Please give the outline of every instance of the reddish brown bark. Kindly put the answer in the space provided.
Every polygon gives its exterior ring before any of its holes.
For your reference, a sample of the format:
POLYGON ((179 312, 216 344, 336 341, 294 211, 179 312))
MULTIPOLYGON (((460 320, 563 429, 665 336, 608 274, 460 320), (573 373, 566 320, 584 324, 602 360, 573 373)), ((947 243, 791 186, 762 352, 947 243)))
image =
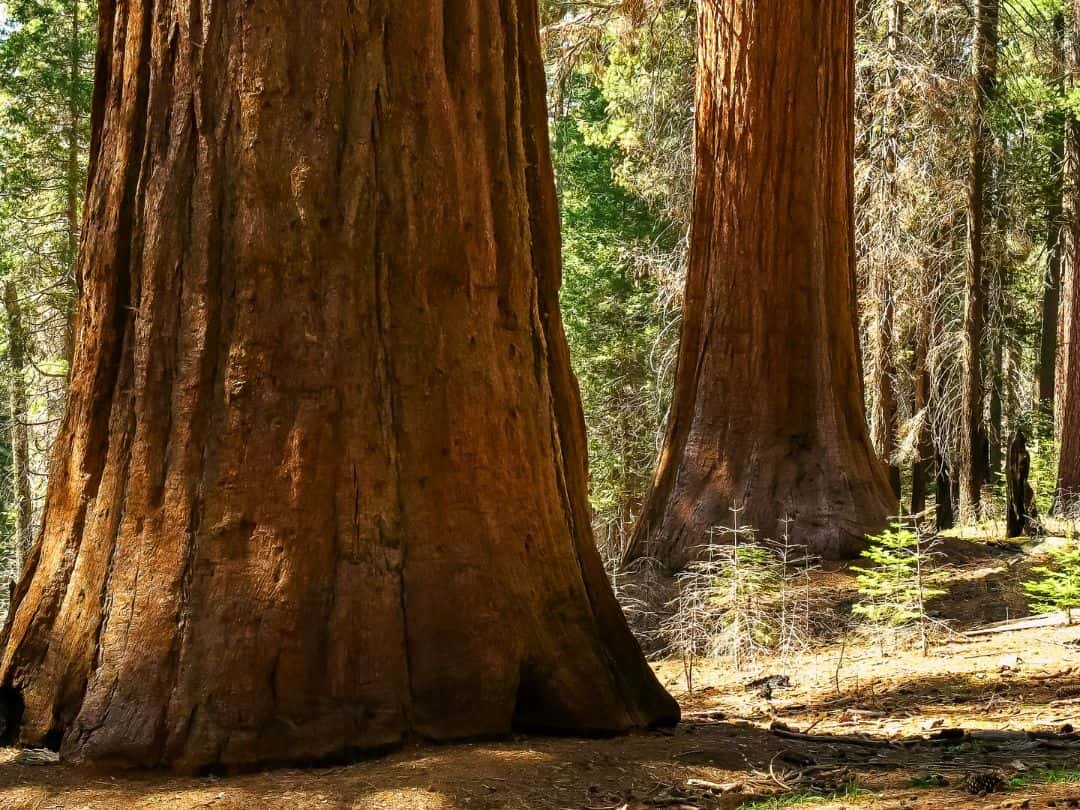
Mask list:
MULTIPOLYGON (((1080 122, 1075 115, 1069 115, 1066 128, 1063 186, 1062 269, 1063 287, 1061 300, 1056 395, 1056 414, 1060 446, 1059 490, 1064 506, 1073 507, 1080 492, 1080 122)), ((1075 0, 1071 5, 1068 57, 1071 87, 1075 88, 1080 78, 1080 0, 1075 0)))
POLYGON ((895 388, 895 376, 894 305, 891 282, 887 277, 875 278, 874 293, 879 318, 875 328, 874 349, 875 359, 873 381, 876 392, 877 413, 874 422, 874 441, 878 454, 887 465, 888 477, 894 497, 899 500, 902 493, 902 479, 900 467, 894 459, 897 448, 899 428, 898 404, 895 388))
POLYGON ((16 575, 24 569, 27 555, 31 548, 33 537, 33 509, 30 473, 29 406, 29 393, 27 389, 26 373, 29 362, 27 333, 23 321, 23 310, 15 283, 9 279, 4 286, 4 303, 10 373, 8 381, 8 412, 11 455, 14 528, 14 560, 16 575))
POLYGON ((963 373, 959 459, 960 513, 963 520, 976 517, 987 472, 984 459, 987 436, 984 422, 985 394, 983 378, 982 343, 986 308, 984 279, 986 258, 986 222, 985 199, 989 170, 988 150, 990 138, 987 110, 996 86, 999 8, 999 0, 976 0, 972 53, 973 91, 968 175, 966 277, 963 325, 963 373))
MULTIPOLYGON (((1037 383, 1037 396, 1040 408, 1044 414, 1052 415, 1054 410, 1061 284, 1063 211, 1063 188, 1062 184, 1065 146, 1065 129, 1069 126, 1067 118, 1063 123, 1056 112, 1048 117, 1048 123, 1052 128, 1049 174, 1052 180, 1047 196, 1047 233, 1046 240, 1047 270, 1042 299, 1039 361, 1037 383)), ((1056 91, 1063 97, 1066 89, 1064 80, 1067 66, 1065 54, 1065 15, 1057 12, 1053 19, 1054 34, 1053 43, 1053 67, 1056 91)))
MULTIPOLYGON (((929 484, 934 468, 935 455, 930 408, 931 403, 932 375, 930 352, 930 342, 934 329, 934 313, 935 303, 933 285, 924 282, 923 297, 919 304, 919 313, 914 336, 914 349, 912 353, 912 370, 914 381, 914 412, 921 419, 917 447, 917 457, 912 464, 912 476, 910 510, 913 515, 920 515, 926 510, 929 484)), ((928 282, 932 277, 930 267, 924 267, 924 277, 928 282)))
MULTIPOLYGON (((870 266, 872 309, 874 320, 872 327, 872 347, 873 357, 871 378, 875 404, 872 432, 873 441, 880 457, 887 463, 890 483, 896 498, 901 498, 901 469, 895 461, 899 430, 898 400, 896 390, 895 342, 894 337, 895 311, 890 263, 879 261, 870 266)), ((881 136, 884 151, 881 211, 891 211, 896 204, 899 192, 896 174, 898 159, 898 128, 901 117, 898 58, 906 8, 902 0, 891 0, 887 5, 887 48, 889 60, 885 75, 885 100, 881 136)), ((898 217, 893 217, 893 226, 899 227, 898 217)))
POLYGON ((193 2, 108 0, 103 4, 93 153, 81 266, 84 294, 69 409, 55 457, 42 537, 19 589, 0 664, 0 683, 9 711, 25 704, 17 739, 24 744, 58 743, 67 758, 192 769, 322 759, 417 738, 443 740, 527 729, 605 734, 677 718, 677 708, 656 681, 624 623, 593 544, 587 507, 584 428, 558 309, 559 243, 535 0, 290 0, 193 2))
POLYGON ((739 520, 775 537, 780 519, 792 517, 798 541, 831 558, 856 554, 866 531, 880 529, 896 506, 883 465, 877 459, 868 436, 856 332, 853 233, 853 18, 850 0, 709 0, 701 4, 698 85, 697 170, 690 265, 676 387, 669 429, 652 492, 631 546, 630 556, 654 555, 673 568, 682 565, 719 525, 731 525, 731 507, 744 508, 739 520))

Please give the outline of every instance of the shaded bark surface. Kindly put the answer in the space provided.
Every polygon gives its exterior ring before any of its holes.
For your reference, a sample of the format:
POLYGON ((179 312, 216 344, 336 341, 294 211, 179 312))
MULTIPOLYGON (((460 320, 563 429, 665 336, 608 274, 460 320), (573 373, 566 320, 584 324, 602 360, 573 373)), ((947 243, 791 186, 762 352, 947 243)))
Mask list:
POLYGON ((1014 538, 1029 534, 1030 523, 1036 519, 1034 507, 1034 492, 1029 483, 1031 460, 1027 445, 1027 438, 1023 432, 1017 432, 1010 444, 1006 469, 1008 510, 1007 517, 1007 538, 1014 538))
POLYGON ((43 531, 18 590, 0 661, 0 698, 25 705, 17 740, 26 745, 57 744, 70 760, 196 769, 321 760, 420 738, 438 740, 503 734, 516 729, 606 733, 677 719, 677 707, 657 683, 623 621, 593 543, 587 502, 584 426, 559 314, 560 251, 535 0, 272 0, 104 1, 101 21, 89 194, 80 263, 83 294, 69 408, 54 458, 43 531))
MULTIPOLYGON (((1070 114, 1067 120, 1063 180, 1062 270, 1063 284, 1060 311, 1055 415, 1060 444, 1059 495, 1062 506, 1069 508, 1075 506, 1076 497, 1080 494, 1080 120, 1070 114)), ((1068 52, 1070 87, 1075 88, 1080 77, 1080 0, 1075 0, 1070 6, 1068 52)))
MULTIPOLYGON (((898 400, 896 388, 895 338, 895 305, 892 287, 892 268, 885 263, 879 262, 870 269, 874 319, 872 344, 873 356, 871 375, 876 409, 872 423, 872 437, 879 456, 887 463, 890 484, 897 499, 901 499, 901 470, 894 458, 897 451, 899 427, 898 400)), ((880 209, 888 210, 897 205, 898 185, 896 177, 898 140, 898 130, 901 120, 898 59, 906 9, 903 0, 891 0, 886 6, 888 66, 884 74, 886 98, 881 137, 884 150, 882 192, 886 199, 880 209)))
POLYGON ((766 536, 778 536, 778 521, 790 516, 795 540, 832 559, 856 554, 866 532, 879 530, 896 507, 884 466, 877 459, 868 435, 856 331, 853 232, 853 5, 847 0, 709 0, 701 4, 699 35, 697 170, 689 272, 675 394, 666 441, 651 495, 630 546, 629 557, 655 556, 674 569, 684 564, 717 526, 731 525, 731 507, 741 507, 740 524, 753 526, 766 536))
POLYGON ((935 507, 935 524, 938 531, 943 531, 953 528, 956 522, 954 490, 955 489, 951 474, 944 457, 938 455, 935 460, 936 464, 935 507))
POLYGON ((986 452, 987 436, 984 423, 985 389, 983 378, 982 339, 986 314, 986 294, 984 278, 986 261, 986 188, 990 173, 988 151, 991 134, 986 113, 997 84, 997 60, 999 33, 999 0, 974 0, 975 10, 972 50, 973 95, 967 190, 967 234, 965 298, 963 320, 963 373, 958 477, 960 488, 959 511, 962 519, 974 518, 980 506, 981 490, 987 476, 986 452))
POLYGON ((8 387, 12 480, 12 489, 14 497, 15 547, 15 568, 17 573, 23 571, 33 540, 33 511, 29 449, 29 410, 26 371, 28 360, 27 334, 23 322, 22 307, 15 284, 9 280, 4 287, 4 296, 10 372, 8 387))
POLYGON ((930 409, 933 384, 930 353, 930 343, 934 330, 935 296, 932 281, 931 267, 924 267, 924 288, 914 335, 914 347, 912 353, 912 374, 914 381, 914 403, 913 412, 921 419, 917 447, 917 456, 912 465, 912 477, 910 501, 910 513, 918 516, 926 510, 930 479, 934 473, 935 453, 930 409))
MULTIPOLYGON (((1050 143, 1050 158, 1049 175, 1052 179, 1047 196, 1047 235, 1046 239, 1047 269, 1041 307, 1040 351, 1037 384, 1037 395, 1042 412, 1051 416, 1054 410, 1061 284, 1063 224, 1063 173, 1065 142, 1065 131, 1069 126, 1069 113, 1061 117, 1055 112, 1048 123, 1054 128, 1050 143)), ((1056 91, 1063 96, 1065 92, 1065 76, 1068 68, 1065 53, 1066 42, 1065 15, 1057 12, 1054 17, 1053 63, 1056 91)))

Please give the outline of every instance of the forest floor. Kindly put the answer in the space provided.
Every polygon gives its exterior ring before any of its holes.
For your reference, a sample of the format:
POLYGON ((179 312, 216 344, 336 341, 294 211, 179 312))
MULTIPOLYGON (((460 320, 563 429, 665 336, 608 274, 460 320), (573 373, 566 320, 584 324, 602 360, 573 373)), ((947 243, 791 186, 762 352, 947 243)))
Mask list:
MULTIPOLYGON (((375 810, 686 810, 741 807, 750 810, 811 807, 817 810, 1080 807, 1080 696, 1080 627, 1061 626, 967 638, 956 634, 940 639, 927 655, 848 639, 807 655, 735 672, 727 662, 701 662, 694 677, 695 691, 687 694, 680 662, 658 664, 659 677, 684 705, 684 722, 677 729, 607 740, 517 738, 509 741, 413 748, 348 766, 313 770, 286 770, 224 778, 183 778, 162 774, 98 773, 60 765, 22 766, 17 751, 0 751, 0 810, 124 810, 128 808, 242 810, 309 810, 313 808, 371 808, 375 810), (990 771, 1006 781, 1002 791, 983 797, 972 796, 963 786, 967 775, 990 771), (770 674, 787 675, 792 684, 766 698, 746 684, 770 674)), ((1012 548, 953 538, 945 546, 954 586, 952 596, 938 608, 958 631, 1025 613, 1019 585, 1033 558, 1012 548)), ((821 573, 819 582, 841 606, 855 594, 847 571, 821 573)))

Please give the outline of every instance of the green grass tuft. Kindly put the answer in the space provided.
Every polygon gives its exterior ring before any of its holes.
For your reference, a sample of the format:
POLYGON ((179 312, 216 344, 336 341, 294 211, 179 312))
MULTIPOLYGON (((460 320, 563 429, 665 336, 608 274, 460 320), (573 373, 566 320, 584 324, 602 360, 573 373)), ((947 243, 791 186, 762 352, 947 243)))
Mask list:
POLYGON ((755 800, 747 804, 741 806, 741 810, 782 810, 790 807, 841 800, 852 800, 872 795, 872 792, 852 784, 840 791, 829 793, 823 793, 808 791, 800 791, 764 799, 755 800))
POLYGON ((914 777, 909 781, 909 786, 913 788, 926 789, 943 787, 947 785, 947 781, 939 774, 928 774, 914 777))
POLYGON ((1059 784, 1080 784, 1080 769, 1047 769, 1019 775, 1010 780, 1009 785, 1013 788, 1021 788, 1036 785, 1059 784))

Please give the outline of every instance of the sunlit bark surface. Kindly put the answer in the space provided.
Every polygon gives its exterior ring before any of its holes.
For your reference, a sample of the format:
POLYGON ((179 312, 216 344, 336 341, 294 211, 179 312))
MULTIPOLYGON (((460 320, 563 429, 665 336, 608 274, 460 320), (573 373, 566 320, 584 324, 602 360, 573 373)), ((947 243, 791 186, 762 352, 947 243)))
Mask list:
POLYGON ((587 502, 584 428, 558 309, 560 253, 535 0, 104 0, 90 183, 80 267, 84 292, 67 419, 57 446, 41 541, 21 582, 0 663, 0 697, 19 743, 58 746, 67 759, 197 769, 325 759, 417 738, 440 740, 508 733, 513 728, 602 734, 676 719, 677 709, 650 672, 612 596, 593 543, 587 502))

